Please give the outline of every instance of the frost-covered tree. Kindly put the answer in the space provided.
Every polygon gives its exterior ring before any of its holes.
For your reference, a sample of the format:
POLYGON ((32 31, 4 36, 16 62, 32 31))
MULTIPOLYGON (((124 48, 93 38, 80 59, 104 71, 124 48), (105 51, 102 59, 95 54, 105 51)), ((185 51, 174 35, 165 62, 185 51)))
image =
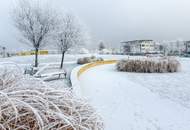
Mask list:
POLYGON ((104 42, 101 41, 99 44, 99 51, 101 51, 106 48, 104 42))
POLYGON ((57 23, 56 12, 50 8, 46 6, 47 7, 40 6, 39 1, 29 0, 20 0, 14 10, 13 19, 14 19, 15 27, 19 30, 23 37, 22 40, 25 43, 31 46, 35 51, 35 67, 38 67, 38 53, 39 49, 43 47, 47 44, 47 40, 51 33, 54 29, 57 23))
POLYGON ((60 24, 58 28, 56 34, 57 32, 56 41, 57 39, 57 44, 60 50, 61 50, 62 56, 60 68, 62 69, 63 67, 63 65, 65 54, 70 48, 75 46, 77 45, 81 45, 84 41, 84 32, 82 31, 82 27, 79 23, 75 16, 69 13, 66 13, 60 20, 60 24))

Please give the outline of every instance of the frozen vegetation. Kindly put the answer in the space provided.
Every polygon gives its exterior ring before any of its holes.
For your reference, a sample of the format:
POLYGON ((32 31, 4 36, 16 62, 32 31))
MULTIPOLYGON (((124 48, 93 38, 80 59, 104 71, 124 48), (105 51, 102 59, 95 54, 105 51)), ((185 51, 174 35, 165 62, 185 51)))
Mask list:
POLYGON ((167 72, 171 73, 178 72, 180 68, 180 64, 179 61, 174 58, 169 57, 155 58, 151 58, 147 57, 147 58, 136 59, 132 59, 120 60, 116 65, 118 71, 132 72, 143 73, 167 73, 167 72))
POLYGON ((90 63, 92 62, 103 61, 104 59, 100 57, 90 56, 92 57, 86 57, 80 58, 77 60, 77 64, 81 64, 79 65, 90 63))
POLYGON ((8 66, 4 64, 1 64, 0 69, 1 69, 0 76, 0 129, 3 130, 53 130, 57 129, 62 130, 103 130, 103 123, 101 118, 96 112, 93 107, 92 107, 84 100, 77 97, 72 93, 71 89, 65 88, 60 89, 56 89, 52 86, 56 86, 58 84, 49 85, 39 80, 29 77, 24 76, 21 71, 17 67, 12 64, 8 66))

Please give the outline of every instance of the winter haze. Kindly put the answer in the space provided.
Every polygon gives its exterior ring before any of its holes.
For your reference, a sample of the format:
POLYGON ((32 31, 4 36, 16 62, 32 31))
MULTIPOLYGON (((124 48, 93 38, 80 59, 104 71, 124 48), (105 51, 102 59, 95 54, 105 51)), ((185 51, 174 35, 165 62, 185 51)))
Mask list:
MULTIPOLYGON (((143 39, 166 40, 180 39, 189 40, 190 28, 190 18, 189 14, 190 10, 189 8, 190 4, 190 0, 125 0, 67 0, 45 0, 57 8, 61 8, 68 11, 71 11, 80 18, 82 22, 86 25, 90 33, 92 38, 93 44, 97 44, 97 42, 101 40, 106 42, 108 45, 119 46, 119 42, 123 40, 143 39)), ((0 0, 0 15, 1 19, 0 26, 0 45, 6 46, 8 49, 15 50, 19 50, 24 48, 21 43, 18 42, 19 36, 17 32, 16 34, 16 29, 14 29, 12 20, 10 15, 11 11, 15 4, 15 0, 0 0)))

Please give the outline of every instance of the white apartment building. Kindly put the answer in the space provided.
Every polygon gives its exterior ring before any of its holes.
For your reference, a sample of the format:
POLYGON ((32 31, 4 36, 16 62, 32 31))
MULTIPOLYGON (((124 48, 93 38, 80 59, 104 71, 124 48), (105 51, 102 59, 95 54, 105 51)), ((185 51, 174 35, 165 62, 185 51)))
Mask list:
POLYGON ((127 54, 130 53, 153 53, 157 52, 157 47, 158 49, 157 45, 158 46, 155 41, 151 40, 136 40, 132 41, 121 42, 122 44, 122 49, 123 53, 127 54))

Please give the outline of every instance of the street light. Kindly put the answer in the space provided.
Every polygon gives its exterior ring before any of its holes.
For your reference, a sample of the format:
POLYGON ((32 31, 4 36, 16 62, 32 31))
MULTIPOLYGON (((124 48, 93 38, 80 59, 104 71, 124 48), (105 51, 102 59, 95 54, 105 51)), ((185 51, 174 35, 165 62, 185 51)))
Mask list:
POLYGON ((1 48, 3 52, 2 53, 3 58, 5 58, 6 54, 6 47, 2 46, 0 46, 0 48, 1 48))

